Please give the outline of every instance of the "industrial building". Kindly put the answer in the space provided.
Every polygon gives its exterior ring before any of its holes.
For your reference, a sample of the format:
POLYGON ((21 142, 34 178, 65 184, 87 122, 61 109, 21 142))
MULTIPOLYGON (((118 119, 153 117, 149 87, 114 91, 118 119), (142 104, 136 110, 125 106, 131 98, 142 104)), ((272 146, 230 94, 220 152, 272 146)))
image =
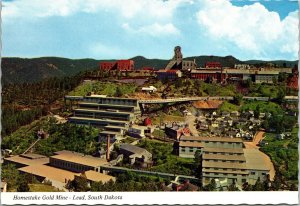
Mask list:
POLYGON ((51 156, 50 159, 50 165, 59 168, 75 172, 81 172, 90 170, 98 172, 100 172, 100 167, 103 165, 107 164, 107 163, 106 159, 97 158, 92 156, 65 150, 57 152, 55 152, 55 155, 51 156))
POLYGON ((111 62, 101 62, 100 65, 100 70, 105 71, 110 71, 114 70, 121 71, 133 71, 134 69, 134 61, 132 60, 117 60, 119 61, 111 62))
MULTIPOLYGON (((93 95, 89 96, 86 96, 79 98, 79 100, 77 108, 73 110, 73 116, 68 119, 69 122, 77 124, 90 125, 103 129, 99 134, 99 141, 105 138, 109 135, 112 141, 123 135, 128 128, 131 122, 134 121, 136 116, 140 114, 140 110, 137 99, 110 97, 102 95, 93 95)), ((65 98, 69 98, 67 95, 65 98)))
POLYGON ((288 68, 279 69, 277 68, 268 69, 266 68, 243 69, 215 68, 200 68, 198 69, 192 70, 190 73, 190 77, 194 79, 199 79, 205 81, 209 79, 213 79, 213 80, 218 82, 222 82, 226 80, 233 80, 238 81, 250 79, 252 81, 256 83, 273 83, 275 79, 279 79, 278 78, 279 73, 283 73, 292 74, 292 69, 288 68))
POLYGON ((134 164, 136 162, 146 163, 147 164, 152 163, 152 154, 145 149, 129 144, 121 144, 120 147, 120 153, 124 155, 125 158, 128 158, 130 164, 134 164))
POLYGON ((36 154, 27 154, 17 155, 5 158, 4 159, 4 164, 14 164, 22 174, 23 173, 29 174, 35 176, 37 180, 41 182, 50 181, 53 186, 61 190, 67 191, 65 187, 67 182, 73 180, 77 176, 84 174, 89 182, 96 181, 102 181, 103 183, 107 182, 111 180, 115 181, 115 177, 103 174, 100 173, 101 166, 108 165, 107 161, 103 159, 66 150, 55 152, 55 155, 48 157, 42 155, 36 154))
POLYGON ((270 168, 265 157, 263 157, 262 153, 256 149, 244 149, 242 140, 240 138, 218 137, 196 137, 192 136, 188 137, 184 136, 180 138, 179 145, 179 157, 194 158, 196 151, 200 151, 202 160, 201 164, 202 166, 202 181, 203 185, 209 184, 212 179, 217 179, 229 185, 234 182, 239 185, 241 185, 246 182, 253 185, 259 179, 262 181, 266 179, 270 171, 270 168))

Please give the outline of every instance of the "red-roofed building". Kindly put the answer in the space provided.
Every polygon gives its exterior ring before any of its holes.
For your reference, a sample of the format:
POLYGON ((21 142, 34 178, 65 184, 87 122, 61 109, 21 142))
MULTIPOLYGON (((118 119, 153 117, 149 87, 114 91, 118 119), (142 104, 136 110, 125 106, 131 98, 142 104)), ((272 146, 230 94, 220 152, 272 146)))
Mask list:
POLYGON ((288 84, 286 85, 290 88, 299 90, 297 89, 299 89, 298 81, 299 71, 298 73, 298 68, 296 65, 293 69, 293 75, 292 77, 288 79, 288 84))
POLYGON ((116 63, 114 62, 101 62, 100 65, 100 70, 108 71, 113 69, 113 68, 116 63))
POLYGON ((119 60, 115 62, 101 62, 100 65, 100 70, 108 71, 112 70, 125 71, 133 71, 134 69, 134 61, 132 60, 119 60))
POLYGON ((178 78, 182 76, 182 72, 179 70, 160 70, 156 72, 157 76, 157 77, 159 80, 174 79, 178 78))
POLYGON ((221 68, 222 67, 221 63, 217 62, 206 62, 205 67, 206 68, 221 68))

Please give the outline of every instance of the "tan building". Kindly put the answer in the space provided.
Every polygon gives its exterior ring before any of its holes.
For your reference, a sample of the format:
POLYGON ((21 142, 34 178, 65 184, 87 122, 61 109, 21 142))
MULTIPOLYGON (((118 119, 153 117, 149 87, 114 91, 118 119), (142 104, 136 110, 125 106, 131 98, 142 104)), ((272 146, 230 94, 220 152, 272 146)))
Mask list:
POLYGON ((182 62, 182 70, 189 71, 196 69, 197 65, 196 64, 194 59, 194 61, 184 60, 182 62))
POLYGON ((81 172, 85 171, 92 170, 99 172, 100 172, 100 167, 107 164, 107 160, 83 154, 65 150, 54 153, 57 155, 55 155, 50 157, 50 165, 55 167, 64 169, 76 172, 81 172))
POLYGON ((227 186, 234 182, 240 186, 244 183, 254 184, 259 178, 262 182, 266 178, 270 171, 270 167, 260 151, 256 149, 243 149, 244 145, 240 138, 219 137, 196 137, 192 136, 188 137, 185 136, 180 138, 179 147, 179 157, 194 158, 195 151, 200 150, 202 157, 202 181, 203 185, 209 184, 213 178, 223 182, 226 182, 227 186))
POLYGON ((49 158, 45 156, 37 154, 20 154, 22 155, 9 156, 11 157, 4 158, 4 164, 12 164, 16 165, 16 168, 19 168, 27 166, 35 165, 39 165, 48 164, 49 162, 49 158))

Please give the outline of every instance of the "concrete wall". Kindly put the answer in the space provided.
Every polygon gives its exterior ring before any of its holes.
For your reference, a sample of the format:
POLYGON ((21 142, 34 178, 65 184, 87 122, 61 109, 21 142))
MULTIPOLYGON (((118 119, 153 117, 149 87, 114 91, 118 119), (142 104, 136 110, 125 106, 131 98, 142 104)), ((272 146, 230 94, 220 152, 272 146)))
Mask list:
POLYGON ((195 156, 196 151, 201 150, 200 148, 183 147, 182 147, 179 147, 179 156, 185 158, 194 158, 195 156))

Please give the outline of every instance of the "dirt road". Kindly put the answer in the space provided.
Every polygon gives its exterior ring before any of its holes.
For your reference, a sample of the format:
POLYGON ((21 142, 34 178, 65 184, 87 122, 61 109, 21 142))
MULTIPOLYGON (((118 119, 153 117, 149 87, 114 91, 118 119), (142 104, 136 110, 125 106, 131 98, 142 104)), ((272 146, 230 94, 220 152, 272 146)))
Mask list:
POLYGON ((254 137, 252 142, 244 142, 245 148, 248 149, 258 149, 259 147, 257 145, 263 138, 265 132, 261 131, 259 131, 254 137))
POLYGON ((186 125, 187 123, 190 130, 192 136, 197 136, 199 135, 197 130, 195 126, 195 122, 196 118, 194 115, 187 115, 185 118, 186 125))
MULTIPOLYGON (((259 131, 254 137, 252 142, 244 142, 245 148, 248 149, 259 149, 259 146, 256 145, 263 139, 264 135, 265 132, 259 131)), ((269 175, 270 173, 270 180, 272 181, 274 179, 275 173, 275 169, 273 164, 269 156, 264 153, 260 151, 259 151, 263 157, 265 162, 267 166, 270 170, 269 175)))

